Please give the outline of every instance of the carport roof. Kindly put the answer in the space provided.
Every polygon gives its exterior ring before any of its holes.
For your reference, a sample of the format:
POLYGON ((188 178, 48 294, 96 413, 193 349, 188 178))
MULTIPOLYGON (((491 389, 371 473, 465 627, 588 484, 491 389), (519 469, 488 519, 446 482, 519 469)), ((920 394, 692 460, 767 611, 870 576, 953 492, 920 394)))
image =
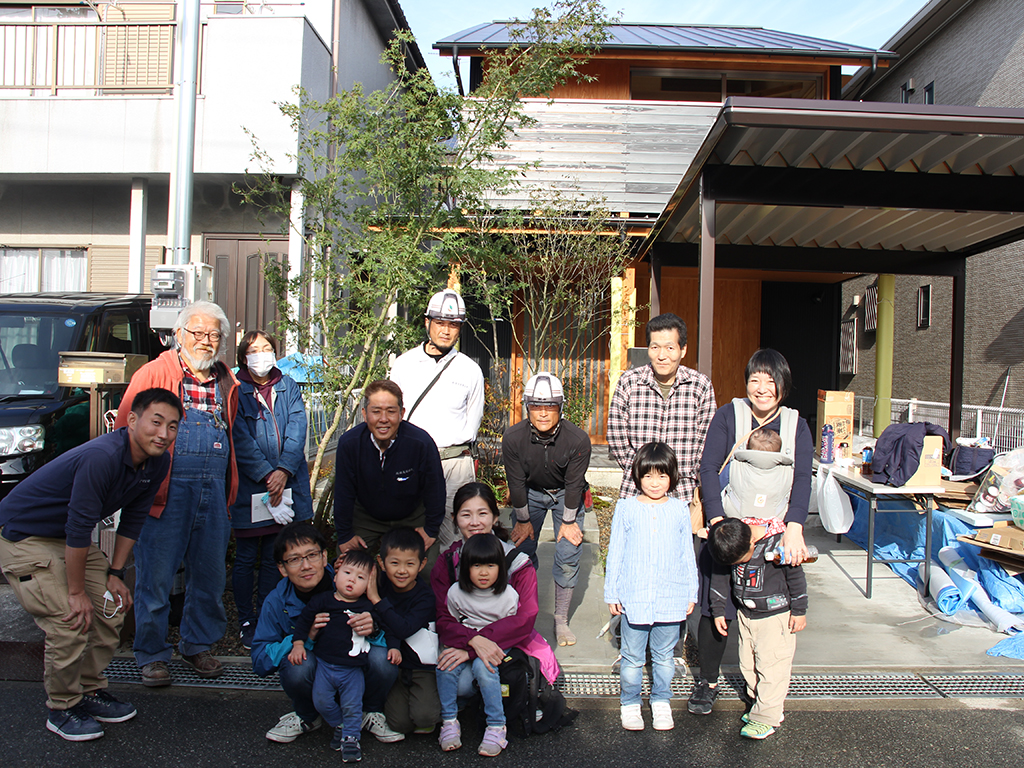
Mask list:
POLYGON ((653 248, 666 263, 695 263, 701 227, 700 192, 716 202, 716 265, 768 269, 805 269, 856 273, 875 272, 944 273, 944 257, 958 259, 1024 237, 1024 110, 889 104, 729 98, 643 247, 646 253, 653 248))

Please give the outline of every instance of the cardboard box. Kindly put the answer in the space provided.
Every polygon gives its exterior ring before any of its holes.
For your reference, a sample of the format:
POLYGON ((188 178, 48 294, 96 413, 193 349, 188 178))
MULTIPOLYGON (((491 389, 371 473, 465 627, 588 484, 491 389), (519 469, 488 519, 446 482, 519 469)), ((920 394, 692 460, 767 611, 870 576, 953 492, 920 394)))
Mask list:
POLYGON ((919 469, 906 481, 905 486, 941 486, 941 475, 943 444, 943 437, 936 435, 927 435, 924 439, 919 469))
POLYGON ((854 392, 848 391, 834 391, 818 390, 817 409, 817 433, 815 437, 816 455, 819 459, 821 455, 821 429, 826 424, 831 424, 835 433, 834 444, 837 448, 841 442, 850 442, 853 434, 854 412, 854 392))
POLYGON ((989 545, 1019 555, 1024 555, 1024 530, 1012 524, 996 523, 993 527, 977 531, 974 537, 975 541, 989 545))

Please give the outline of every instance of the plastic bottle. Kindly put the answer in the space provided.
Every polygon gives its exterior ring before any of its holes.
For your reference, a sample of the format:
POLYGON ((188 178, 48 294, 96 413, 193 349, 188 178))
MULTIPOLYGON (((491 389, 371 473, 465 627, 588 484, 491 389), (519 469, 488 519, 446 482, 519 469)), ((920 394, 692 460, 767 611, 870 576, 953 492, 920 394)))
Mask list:
POLYGON ((834 427, 830 424, 825 424, 821 430, 820 457, 820 462, 826 464, 831 464, 834 460, 834 427))
MULTIPOLYGON (((782 562, 784 557, 784 551, 782 545, 778 546, 765 554, 765 558, 766 562, 782 562)), ((806 545, 808 556, 801 564, 815 563, 818 558, 819 553, 817 547, 813 545, 806 545)))

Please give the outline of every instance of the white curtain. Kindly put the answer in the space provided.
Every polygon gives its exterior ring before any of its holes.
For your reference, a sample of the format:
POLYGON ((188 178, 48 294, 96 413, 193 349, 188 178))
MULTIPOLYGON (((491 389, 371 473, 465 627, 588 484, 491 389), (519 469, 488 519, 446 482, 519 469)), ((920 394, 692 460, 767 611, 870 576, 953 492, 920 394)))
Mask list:
POLYGON ((79 292, 87 290, 87 259, 85 250, 42 249, 42 285, 40 290, 45 291, 79 292))
POLYGON ((19 249, 9 248, 0 250, 0 293, 34 292, 39 291, 39 249, 19 249))

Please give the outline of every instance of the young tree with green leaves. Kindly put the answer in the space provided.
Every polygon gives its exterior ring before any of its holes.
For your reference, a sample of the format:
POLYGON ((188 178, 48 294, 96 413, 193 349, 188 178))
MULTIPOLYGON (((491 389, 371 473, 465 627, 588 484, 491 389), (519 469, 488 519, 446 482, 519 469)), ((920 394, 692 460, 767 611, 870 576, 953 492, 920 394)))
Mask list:
MULTIPOLYGON (((422 332, 420 323, 407 324, 396 316, 394 306, 421 306, 463 251, 469 218, 487 209, 486 199, 516 181, 517 168, 495 166, 493 154, 505 148, 512 128, 528 123, 520 98, 545 94, 576 75, 588 52, 603 39, 607 20, 599 0, 559 0, 511 27, 515 46, 487 53, 483 85, 469 98, 435 86, 427 70, 409 70, 403 48, 412 38, 397 34, 382 57, 395 75, 392 88, 367 93, 358 85, 321 103, 299 88, 296 102, 279 105, 297 136, 297 181, 305 207, 300 233, 305 251, 303 273, 290 279, 271 267, 265 272, 279 303, 283 327, 307 354, 322 357, 320 391, 327 400, 348 403, 353 392, 385 373, 389 354, 406 349, 422 332), (288 304, 288 296, 310 297, 297 315, 288 304)), ((247 202, 294 225, 290 209, 292 181, 272 173, 273 160, 254 137, 256 171, 239 191, 247 202)), ((316 484, 326 444, 342 423, 343 411, 337 408, 323 437, 310 480, 316 484)))

